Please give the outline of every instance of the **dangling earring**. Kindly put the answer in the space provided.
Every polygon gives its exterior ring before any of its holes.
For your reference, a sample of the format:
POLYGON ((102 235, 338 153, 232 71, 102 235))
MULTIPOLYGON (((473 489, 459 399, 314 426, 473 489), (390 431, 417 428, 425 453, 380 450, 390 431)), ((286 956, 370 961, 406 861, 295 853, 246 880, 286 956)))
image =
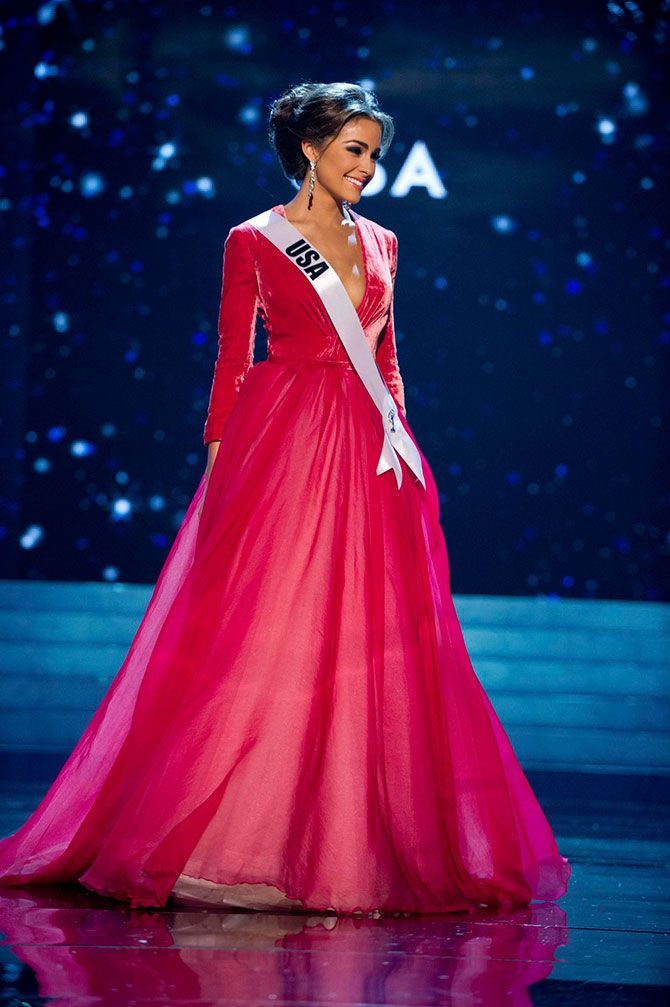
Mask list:
POLYGON ((315 172, 315 162, 310 159, 310 178, 308 194, 308 210, 311 210, 313 197, 313 192, 315 184, 316 177, 315 172))

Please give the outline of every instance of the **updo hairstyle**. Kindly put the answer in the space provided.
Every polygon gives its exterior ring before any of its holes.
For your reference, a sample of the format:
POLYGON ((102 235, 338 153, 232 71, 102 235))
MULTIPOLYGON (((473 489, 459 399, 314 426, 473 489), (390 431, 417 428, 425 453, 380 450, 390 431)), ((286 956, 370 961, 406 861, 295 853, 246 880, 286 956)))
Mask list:
POLYGON ((301 140, 307 140, 319 149, 326 141, 334 138, 349 119, 363 114, 378 123, 382 132, 380 157, 385 154, 393 138, 394 126, 392 118, 380 110, 375 95, 357 84, 344 82, 324 83, 306 81, 289 87, 271 104, 269 123, 269 141, 279 160, 285 176, 290 180, 301 181, 309 168, 309 160, 302 151, 301 140))

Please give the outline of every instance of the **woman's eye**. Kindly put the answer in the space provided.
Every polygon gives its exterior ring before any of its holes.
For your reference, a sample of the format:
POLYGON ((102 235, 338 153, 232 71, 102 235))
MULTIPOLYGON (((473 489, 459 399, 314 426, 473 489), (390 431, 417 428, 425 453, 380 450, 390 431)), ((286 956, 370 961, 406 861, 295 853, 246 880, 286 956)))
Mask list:
MULTIPOLYGON (((350 152, 358 156, 362 153, 362 149, 358 147, 347 148, 349 152, 350 152)), ((377 161, 380 157, 380 152, 375 152, 372 156, 373 160, 377 161)))

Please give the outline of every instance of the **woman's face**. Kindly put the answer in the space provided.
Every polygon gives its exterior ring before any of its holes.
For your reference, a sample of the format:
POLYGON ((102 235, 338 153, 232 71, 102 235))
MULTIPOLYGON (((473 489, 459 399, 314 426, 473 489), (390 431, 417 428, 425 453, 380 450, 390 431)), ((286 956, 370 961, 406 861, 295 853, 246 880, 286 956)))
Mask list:
MULTIPOLYGON (((327 141, 320 151, 309 143, 303 141, 303 149, 307 157, 316 161, 316 179, 313 198, 318 199, 317 189, 323 189, 336 201, 358 202, 362 190, 374 175, 379 156, 382 133, 381 127, 376 121, 362 115, 347 121, 338 134, 332 139, 327 141)), ((310 171, 308 167, 304 185, 309 186, 310 171)))

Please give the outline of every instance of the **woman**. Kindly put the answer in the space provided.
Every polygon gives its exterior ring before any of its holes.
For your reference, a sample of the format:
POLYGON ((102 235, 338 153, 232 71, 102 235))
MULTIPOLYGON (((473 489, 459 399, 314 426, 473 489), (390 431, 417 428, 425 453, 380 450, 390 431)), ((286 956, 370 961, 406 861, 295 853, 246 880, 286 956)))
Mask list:
POLYGON ((230 229, 225 245, 218 353, 204 435, 209 459, 127 656, 87 729, 39 807, 16 834, 0 842, 0 884, 15 885, 74 882, 137 906, 163 906, 168 900, 238 906, 369 913, 450 911, 558 898, 565 892, 570 870, 472 667, 450 594, 448 560, 434 478, 409 429, 396 350, 392 299, 398 244, 394 233, 347 208, 359 201, 392 137, 393 125, 371 94, 356 85, 305 83, 289 89, 272 105, 269 136, 287 177, 302 181, 296 197, 230 229), (269 358, 252 366, 256 313, 264 318, 269 358))

